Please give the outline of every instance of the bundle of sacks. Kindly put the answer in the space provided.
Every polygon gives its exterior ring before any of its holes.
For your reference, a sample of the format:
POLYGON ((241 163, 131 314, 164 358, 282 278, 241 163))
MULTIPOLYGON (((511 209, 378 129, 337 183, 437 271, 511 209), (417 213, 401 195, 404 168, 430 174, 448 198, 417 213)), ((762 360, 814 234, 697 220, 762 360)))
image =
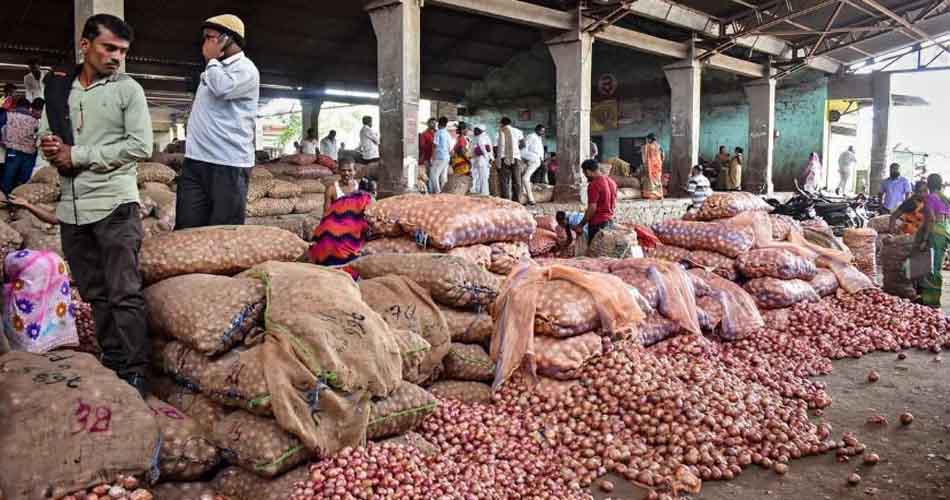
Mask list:
MULTIPOLYGON (((448 347, 447 324, 425 290, 407 280, 387 279, 363 283, 372 290, 360 289, 348 274, 335 270, 296 262, 308 248, 306 242, 288 231, 260 225, 181 230, 145 241, 141 259, 155 367, 164 375, 155 379, 154 392, 160 401, 150 402, 159 415, 188 416, 196 425, 189 427, 189 449, 165 450, 165 443, 183 441, 181 426, 165 433, 160 461, 164 478, 190 480, 205 475, 222 460, 244 470, 243 476, 260 484, 295 468, 305 470, 304 461, 323 458, 345 447, 407 433, 436 408, 435 397, 418 385, 434 379, 448 347)), ((257 487, 230 494, 235 498, 251 500, 257 487)), ((225 470, 223 481, 235 475, 225 470)))
POLYGON ((470 260, 458 256, 435 253, 381 253, 360 257, 349 265, 361 278, 360 287, 364 294, 364 299, 389 322, 397 328, 407 321, 420 322, 423 326, 417 329, 430 346, 423 362, 419 379, 424 382, 436 381, 429 389, 434 395, 473 402, 489 402, 490 389, 486 382, 493 380, 495 367, 487 351, 492 336, 493 322, 488 310, 498 295, 503 279, 470 260))
POLYGON ((367 209, 366 216, 373 234, 378 238, 367 243, 363 251, 364 255, 387 253, 443 253, 459 257, 498 275, 507 275, 519 261, 530 258, 529 240, 535 232, 536 221, 524 206, 504 199, 488 197, 469 197, 450 194, 428 195, 407 194, 381 200, 367 209))
POLYGON ((852 265, 852 254, 812 243, 805 238, 800 225, 787 217, 767 214, 769 206, 759 198, 747 193, 716 193, 708 198, 701 209, 688 220, 671 220, 654 225, 654 231, 662 244, 648 251, 648 255, 711 272, 726 280, 740 284, 755 300, 756 305, 763 310, 783 309, 804 301, 817 301, 820 297, 834 293, 840 284, 850 294, 874 285, 871 281, 858 273, 852 265))
POLYGON ((274 166, 256 167, 251 170, 246 206, 247 224, 270 226, 287 230, 308 241, 312 231, 322 217, 327 180, 333 173, 324 167, 309 167, 291 166, 293 171, 306 168, 314 168, 326 170, 320 177, 297 177, 289 173, 279 173, 285 171, 281 165, 271 164, 274 166))

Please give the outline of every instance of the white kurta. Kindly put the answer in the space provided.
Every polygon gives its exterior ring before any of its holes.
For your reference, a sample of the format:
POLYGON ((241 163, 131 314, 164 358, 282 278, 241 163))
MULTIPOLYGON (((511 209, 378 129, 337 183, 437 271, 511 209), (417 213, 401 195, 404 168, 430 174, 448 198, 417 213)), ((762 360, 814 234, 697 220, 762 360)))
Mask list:
POLYGON ((472 193, 486 196, 490 194, 489 182, 490 170, 490 164, 494 157, 494 152, 492 148, 492 142, 487 133, 482 133, 481 135, 473 137, 473 148, 477 149, 472 161, 472 193), (477 151, 482 151, 480 156, 477 151))

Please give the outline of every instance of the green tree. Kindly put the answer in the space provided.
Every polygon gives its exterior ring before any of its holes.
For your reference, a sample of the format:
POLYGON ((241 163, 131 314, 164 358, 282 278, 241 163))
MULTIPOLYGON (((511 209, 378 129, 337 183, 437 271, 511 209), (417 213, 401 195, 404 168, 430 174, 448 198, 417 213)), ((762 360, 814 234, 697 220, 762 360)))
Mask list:
POLYGON ((289 114, 282 118, 287 127, 285 129, 278 138, 278 146, 282 151, 286 145, 300 139, 302 131, 302 113, 298 112, 294 112, 289 114))

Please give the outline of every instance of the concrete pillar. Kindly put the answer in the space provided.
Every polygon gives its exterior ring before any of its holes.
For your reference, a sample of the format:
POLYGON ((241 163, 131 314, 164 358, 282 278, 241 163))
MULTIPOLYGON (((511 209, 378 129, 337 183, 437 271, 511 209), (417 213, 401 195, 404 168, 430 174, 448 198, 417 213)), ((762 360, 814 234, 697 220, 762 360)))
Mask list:
POLYGON ((776 81, 770 78, 763 78, 746 83, 744 88, 749 106, 749 135, 742 182, 743 189, 750 192, 758 192, 764 187, 767 193, 773 193, 773 159, 774 145, 776 81))
POLYGON ((554 196, 555 201, 560 202, 580 201, 586 204, 586 179, 581 170, 581 163, 589 157, 590 139, 591 83, 593 49, 593 37, 589 34, 577 31, 548 40, 548 47, 556 66, 557 111, 557 144, 558 166, 554 196))
POLYGON ((124 19, 124 0, 74 0, 75 48, 74 46, 76 63, 82 63, 82 56, 79 47, 79 43, 86 20, 90 17, 96 14, 110 14, 124 19))
MULTIPOLYGON (((892 105, 891 74, 884 72, 873 73, 872 79, 873 103, 873 119, 870 176, 870 194, 875 195, 879 193, 882 180, 887 174, 891 157, 890 152, 890 131, 893 115, 891 111, 892 105)), ((908 174, 912 171, 905 167, 904 175, 908 174)))
POLYGON ((685 189, 692 166, 697 165, 699 158, 700 124, 701 69, 700 62, 691 57, 689 59, 664 67, 664 71, 671 90, 671 143, 668 157, 671 165, 670 194, 675 197, 686 196, 685 189))
POLYGON ((377 39, 377 55, 380 116, 380 144, 381 162, 379 192, 382 197, 416 190, 418 154, 418 115, 420 88, 420 41, 421 23, 420 2, 416 0, 381 0, 370 3, 367 7, 377 39))
POLYGON ((313 128, 318 139, 322 139, 319 126, 319 117, 321 108, 323 103, 323 99, 312 98, 301 100, 302 112, 302 123, 300 140, 305 140, 308 128, 313 128))

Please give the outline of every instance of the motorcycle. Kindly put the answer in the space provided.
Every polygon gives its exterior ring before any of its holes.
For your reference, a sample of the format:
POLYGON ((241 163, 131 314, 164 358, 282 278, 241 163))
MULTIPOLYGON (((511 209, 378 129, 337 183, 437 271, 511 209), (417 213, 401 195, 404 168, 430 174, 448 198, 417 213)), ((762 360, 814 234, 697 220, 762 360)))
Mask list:
POLYGON ((862 228, 867 224, 871 217, 867 210, 868 201, 863 194, 853 197, 839 196, 819 191, 815 192, 802 189, 796 181, 795 185, 797 194, 784 203, 774 199, 765 200, 774 208, 773 213, 788 216, 800 221, 823 219, 829 225, 836 236, 841 236, 847 228, 862 228))

